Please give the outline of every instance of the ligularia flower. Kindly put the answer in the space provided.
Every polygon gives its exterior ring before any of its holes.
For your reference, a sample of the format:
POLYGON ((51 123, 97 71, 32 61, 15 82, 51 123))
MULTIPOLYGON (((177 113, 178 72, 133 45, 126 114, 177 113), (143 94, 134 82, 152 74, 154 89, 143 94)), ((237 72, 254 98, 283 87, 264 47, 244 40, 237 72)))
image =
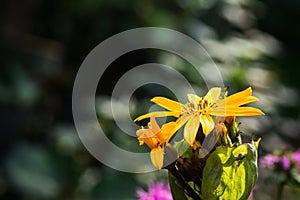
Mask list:
POLYGON ((164 153, 164 148, 168 143, 169 141, 176 131, 176 123, 174 122, 170 122, 163 125, 162 128, 159 127, 154 117, 152 116, 150 117, 150 121, 148 124, 148 129, 143 128, 138 130, 137 130, 136 134, 137 134, 140 145, 143 145, 145 142, 150 149, 151 149, 150 156, 151 160, 153 164, 156 168, 161 169, 163 165, 164 153))
POLYGON ((221 88, 216 87, 209 90, 207 94, 202 98, 194 94, 188 94, 188 102, 184 104, 162 97, 154 97, 151 101, 168 110, 166 111, 159 111, 146 114, 139 117, 134 121, 138 121, 147 118, 151 116, 156 117, 173 116, 178 118, 176 124, 175 131, 177 130, 185 124, 184 131, 184 139, 191 145, 193 145, 199 128, 201 123, 202 131, 206 136, 213 130, 214 126, 214 121, 212 116, 221 116, 225 117, 232 116, 251 116, 264 115, 264 113, 259 109, 251 107, 239 107, 245 104, 253 102, 260 100, 253 96, 251 86, 245 90, 232 95, 227 97, 222 97, 221 92, 221 88))

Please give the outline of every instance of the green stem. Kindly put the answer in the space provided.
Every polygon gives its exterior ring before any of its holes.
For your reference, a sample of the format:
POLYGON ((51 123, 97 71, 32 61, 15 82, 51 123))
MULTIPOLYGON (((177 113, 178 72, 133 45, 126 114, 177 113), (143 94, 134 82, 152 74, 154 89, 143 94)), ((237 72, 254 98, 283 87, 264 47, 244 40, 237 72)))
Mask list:
POLYGON ((182 175, 179 171, 177 167, 175 165, 177 164, 172 164, 168 166, 167 169, 175 176, 177 180, 180 184, 185 190, 188 195, 189 196, 193 198, 195 200, 202 200, 197 194, 190 186, 186 181, 182 175))

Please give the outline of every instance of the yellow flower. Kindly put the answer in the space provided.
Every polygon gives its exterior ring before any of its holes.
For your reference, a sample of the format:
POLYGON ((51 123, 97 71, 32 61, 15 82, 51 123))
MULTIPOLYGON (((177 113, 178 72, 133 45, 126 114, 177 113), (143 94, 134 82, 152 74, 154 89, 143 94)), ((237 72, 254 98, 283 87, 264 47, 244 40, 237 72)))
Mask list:
POLYGON ((212 116, 222 116, 226 117, 231 116, 252 116, 263 115, 264 113, 260 110, 256 108, 248 107, 239 107, 245 104, 253 102, 260 100, 253 96, 251 86, 245 90, 232 95, 227 97, 222 98, 221 93, 221 88, 217 87, 210 89, 203 99, 195 94, 188 94, 189 103, 184 104, 162 97, 156 97, 150 100, 163 107, 169 111, 160 111, 146 114, 139 117, 134 121, 138 121, 143 119, 148 118, 152 115, 156 117, 171 116, 177 117, 176 126, 175 130, 177 130, 181 127, 186 123, 184 130, 184 137, 187 142, 192 146, 194 142, 200 125, 201 124, 203 132, 206 136, 213 130, 214 126, 214 121, 212 116))
POLYGON ((154 117, 152 116, 150 117, 150 121, 148 124, 148 129, 146 129, 142 127, 142 129, 137 130, 136 134, 137 134, 140 145, 143 145, 145 142, 150 149, 151 149, 150 156, 151 160, 153 164, 156 168, 161 169, 163 165, 164 153, 164 148, 168 143, 169 141, 176 131, 175 129, 176 125, 176 123, 174 122, 170 122, 166 124, 163 125, 161 129, 160 128, 157 123, 154 117))

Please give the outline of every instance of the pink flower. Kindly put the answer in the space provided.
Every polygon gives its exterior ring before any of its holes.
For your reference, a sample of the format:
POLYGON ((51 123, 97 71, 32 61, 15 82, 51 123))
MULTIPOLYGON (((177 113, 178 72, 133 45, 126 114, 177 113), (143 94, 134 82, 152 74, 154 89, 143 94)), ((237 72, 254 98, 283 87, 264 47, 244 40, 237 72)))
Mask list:
POLYGON ((272 168, 276 165, 281 165, 282 169, 287 170, 290 168, 290 160, 287 156, 283 156, 281 157, 269 154, 262 158, 260 162, 261 166, 261 167, 266 168, 272 168))
POLYGON ((300 166, 300 149, 298 150, 292 154, 292 159, 298 166, 299 168, 300 166))
POLYGON ((163 182, 150 182, 152 183, 148 184, 148 192, 147 192, 140 188, 138 188, 136 192, 139 199, 140 200, 173 200, 171 192, 170 187, 167 183, 163 182))
POLYGON ((284 170, 288 170, 290 167, 290 160, 287 156, 283 156, 281 159, 282 167, 284 170))
POLYGON ((273 168, 275 164, 276 164, 281 162, 281 158, 277 156, 274 156, 270 154, 269 154, 265 156, 260 160, 261 167, 266 168, 273 168))

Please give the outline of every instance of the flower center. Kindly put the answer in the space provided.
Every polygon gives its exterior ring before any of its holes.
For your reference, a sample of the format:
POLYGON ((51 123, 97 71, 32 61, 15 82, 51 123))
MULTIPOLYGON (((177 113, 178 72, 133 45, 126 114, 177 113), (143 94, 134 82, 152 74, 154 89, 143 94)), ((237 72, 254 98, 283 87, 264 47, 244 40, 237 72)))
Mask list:
POLYGON ((202 114, 206 115, 211 113, 211 110, 215 104, 216 103, 210 103, 205 99, 200 101, 197 103, 198 104, 189 102, 185 104, 184 105, 182 109, 182 114, 185 115, 202 114))

